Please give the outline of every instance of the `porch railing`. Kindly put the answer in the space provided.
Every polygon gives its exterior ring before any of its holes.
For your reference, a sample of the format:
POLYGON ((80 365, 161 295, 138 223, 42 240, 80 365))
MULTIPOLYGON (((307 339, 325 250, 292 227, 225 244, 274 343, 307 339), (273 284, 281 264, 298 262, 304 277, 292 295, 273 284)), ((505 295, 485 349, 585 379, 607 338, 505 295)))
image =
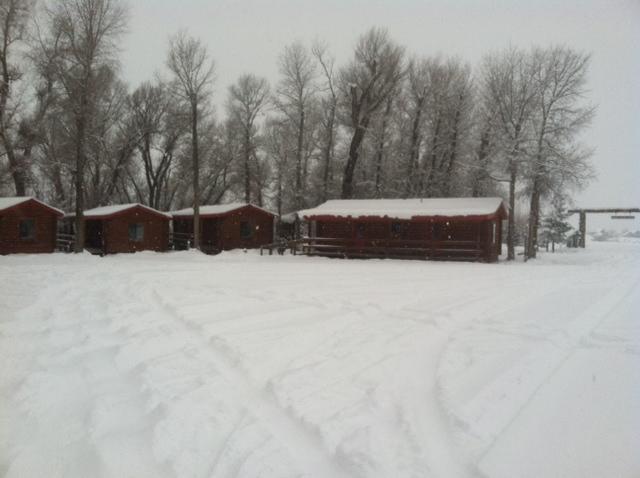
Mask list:
POLYGON ((342 238, 316 238, 306 237, 299 240, 296 245, 299 254, 344 257, 413 258, 459 260, 480 259, 487 253, 478 240, 421 240, 399 239, 364 239, 342 238))

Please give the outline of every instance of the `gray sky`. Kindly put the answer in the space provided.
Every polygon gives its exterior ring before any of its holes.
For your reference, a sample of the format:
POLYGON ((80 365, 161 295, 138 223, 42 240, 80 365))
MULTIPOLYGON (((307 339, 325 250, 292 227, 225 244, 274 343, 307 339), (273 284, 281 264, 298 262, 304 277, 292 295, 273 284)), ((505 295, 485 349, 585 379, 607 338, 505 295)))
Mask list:
MULTIPOLYGON (((228 87, 241 73, 250 72, 267 77, 272 83, 277 81, 277 58, 285 45, 297 39, 309 43, 318 38, 327 42, 340 65, 349 59, 357 37, 371 26, 385 26, 394 39, 405 46, 411 55, 455 55, 476 65, 483 54, 511 45, 526 47, 559 43, 592 53, 589 88, 591 100, 598 106, 596 119, 585 136, 587 143, 596 150, 593 161, 599 177, 585 190, 575 196, 578 206, 640 206, 640 0, 476 0, 394 0, 237 0, 131 0, 130 32, 123 42, 123 73, 133 86, 152 78, 156 71, 163 71, 169 35, 184 28, 205 42, 216 64, 215 104, 223 104, 228 87)), ((602 218, 592 221, 590 226, 640 229, 640 217, 633 221, 615 221, 602 218)))

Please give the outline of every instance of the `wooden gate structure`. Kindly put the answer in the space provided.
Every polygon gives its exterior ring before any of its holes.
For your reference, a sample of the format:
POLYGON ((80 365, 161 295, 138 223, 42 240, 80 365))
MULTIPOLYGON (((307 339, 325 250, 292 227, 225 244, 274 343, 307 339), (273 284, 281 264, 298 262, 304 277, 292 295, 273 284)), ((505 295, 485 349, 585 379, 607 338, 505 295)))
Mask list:
MULTIPOLYGON (((625 214, 640 213, 640 208, 589 208, 587 209, 573 209, 566 211, 570 214, 579 214, 579 247, 585 248, 586 244, 585 238, 586 236, 586 214, 625 214)), ((616 216, 621 219, 633 219, 635 216, 616 216)))

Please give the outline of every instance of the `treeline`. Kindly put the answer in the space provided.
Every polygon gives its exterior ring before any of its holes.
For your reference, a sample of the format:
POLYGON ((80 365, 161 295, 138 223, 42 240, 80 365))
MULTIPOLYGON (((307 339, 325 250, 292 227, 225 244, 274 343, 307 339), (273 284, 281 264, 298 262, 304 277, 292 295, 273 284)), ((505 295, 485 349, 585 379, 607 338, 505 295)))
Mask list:
POLYGON ((224 114, 217 118, 213 111, 214 60, 203 43, 184 31, 169 37, 164 75, 131 88, 121 77, 117 50, 127 25, 127 7, 119 0, 59 0, 37 6, 30 0, 3 0, 0 7, 0 154, 0 193, 21 195, 34 194, 67 211, 75 210, 80 222, 85 208, 121 202, 140 202, 162 210, 239 199, 271 208, 283 214, 333 198, 431 197, 503 195, 514 212, 517 202, 529 203, 526 231, 516 231, 516 215, 511 213, 507 235, 509 258, 513 258, 518 232, 527 237, 529 255, 533 255, 542 206, 561 197, 590 179, 589 150, 579 142, 579 135, 592 118, 593 110, 584 97, 589 56, 565 47, 509 49, 488 55, 474 68, 459 59, 442 57, 421 58, 410 54, 383 29, 373 28, 359 37, 350 62, 339 66, 326 45, 292 42, 278 56, 279 77, 275 85, 253 72, 243 75, 227 90, 224 114))

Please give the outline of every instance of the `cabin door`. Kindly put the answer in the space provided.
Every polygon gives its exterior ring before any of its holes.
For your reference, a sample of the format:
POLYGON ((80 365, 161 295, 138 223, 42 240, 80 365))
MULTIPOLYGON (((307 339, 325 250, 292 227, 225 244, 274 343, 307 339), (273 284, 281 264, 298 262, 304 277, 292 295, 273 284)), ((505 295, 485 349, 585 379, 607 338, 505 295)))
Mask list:
POLYGON ((201 240, 201 246, 206 250, 218 249, 218 235, 217 219, 203 219, 201 225, 202 223, 201 240))
POLYGON ((87 249, 94 249, 99 250, 104 252, 104 232, 103 221, 91 220, 87 220, 85 223, 86 238, 85 240, 87 249))
POLYGON ((356 223, 355 226, 354 236, 355 240, 355 245, 356 249, 361 250, 366 246, 366 227, 365 223, 356 223))

